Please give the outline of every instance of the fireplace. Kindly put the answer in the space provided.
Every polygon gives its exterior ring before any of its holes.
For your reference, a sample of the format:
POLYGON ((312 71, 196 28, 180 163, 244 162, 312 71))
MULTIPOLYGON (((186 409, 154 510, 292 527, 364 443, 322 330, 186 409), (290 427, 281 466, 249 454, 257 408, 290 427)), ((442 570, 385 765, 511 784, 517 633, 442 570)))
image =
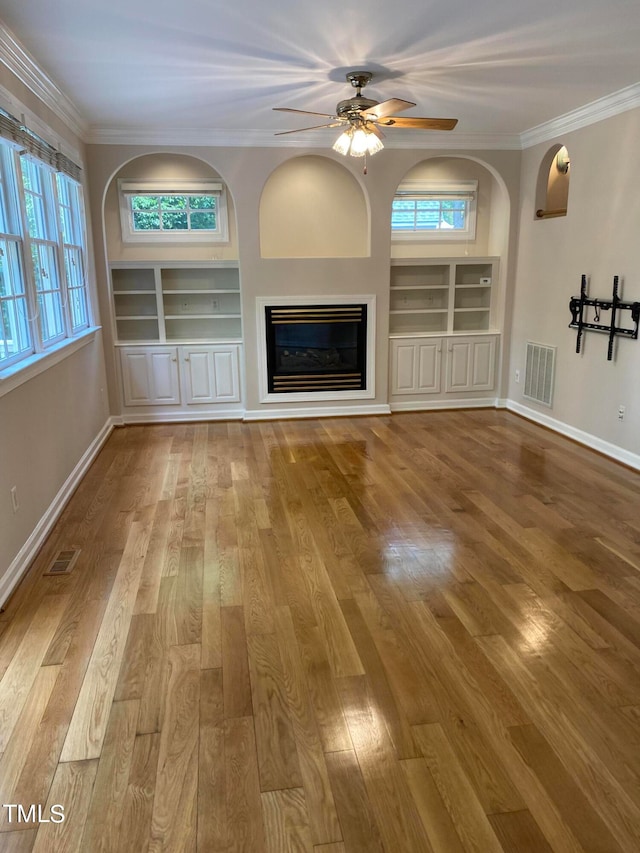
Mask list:
POLYGON ((265 305, 265 320, 268 393, 359 391, 366 390, 367 364, 367 303, 341 304, 265 305))

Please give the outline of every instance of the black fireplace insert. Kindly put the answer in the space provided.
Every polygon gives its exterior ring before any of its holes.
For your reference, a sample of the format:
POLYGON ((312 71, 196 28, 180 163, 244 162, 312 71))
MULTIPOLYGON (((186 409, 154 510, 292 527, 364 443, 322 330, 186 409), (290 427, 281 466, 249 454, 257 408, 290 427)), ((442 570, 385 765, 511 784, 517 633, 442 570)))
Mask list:
POLYGON ((366 340, 367 308, 365 304, 336 305, 270 306, 265 308, 266 317, 268 388, 270 393, 282 392, 362 390, 366 388, 366 340))

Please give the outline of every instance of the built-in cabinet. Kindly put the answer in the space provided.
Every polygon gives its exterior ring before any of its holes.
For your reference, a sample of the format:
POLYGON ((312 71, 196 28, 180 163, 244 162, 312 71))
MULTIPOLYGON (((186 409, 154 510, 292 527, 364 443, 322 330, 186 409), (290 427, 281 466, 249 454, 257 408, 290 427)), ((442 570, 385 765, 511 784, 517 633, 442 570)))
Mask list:
POLYGON ((489 391, 495 387, 495 369, 497 336, 492 335, 477 336, 392 339, 391 344, 391 376, 390 389, 392 395, 430 394, 489 391))
POLYGON ((392 408, 419 407, 421 400, 431 405, 459 399, 486 398, 494 390, 496 382, 496 358, 500 340, 495 319, 495 296, 498 278, 498 258, 420 259, 393 259, 391 265, 390 298, 390 391, 392 408))
POLYGON ((125 406, 150 406, 181 405, 190 406, 203 404, 235 403, 240 401, 239 362, 239 345, 144 346, 119 347, 124 401, 125 406))
POLYGON ((241 400, 240 357, 242 335, 238 262, 132 262, 111 264, 111 276, 115 340, 119 358, 123 405, 131 411, 136 407, 179 407, 190 416, 212 416, 224 406, 223 412, 238 408, 241 400))

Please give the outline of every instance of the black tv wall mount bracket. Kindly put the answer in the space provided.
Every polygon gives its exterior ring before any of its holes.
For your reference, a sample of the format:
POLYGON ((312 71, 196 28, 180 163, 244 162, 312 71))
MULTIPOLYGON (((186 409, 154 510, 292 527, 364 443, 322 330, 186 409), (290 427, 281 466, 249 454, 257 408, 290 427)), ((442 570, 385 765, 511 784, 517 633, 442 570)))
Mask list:
POLYGON ((580 353, 581 349, 582 335, 584 331, 597 331, 607 333, 609 337, 607 360, 611 361, 613 357, 614 340, 616 336, 623 336, 637 340, 640 320, 640 302, 624 302, 619 297, 619 277, 614 275, 613 284, 613 290, 611 299, 590 298, 587 294, 587 276, 583 274, 581 278, 581 288, 579 297, 572 297, 569 304, 572 320, 568 328, 577 328, 576 353, 580 353), (618 321, 618 314, 622 311, 630 311, 633 328, 628 328, 616 325, 618 321), (601 311, 611 311, 609 324, 600 322, 601 311), (594 308, 592 321, 587 321, 585 309, 590 306, 594 308))

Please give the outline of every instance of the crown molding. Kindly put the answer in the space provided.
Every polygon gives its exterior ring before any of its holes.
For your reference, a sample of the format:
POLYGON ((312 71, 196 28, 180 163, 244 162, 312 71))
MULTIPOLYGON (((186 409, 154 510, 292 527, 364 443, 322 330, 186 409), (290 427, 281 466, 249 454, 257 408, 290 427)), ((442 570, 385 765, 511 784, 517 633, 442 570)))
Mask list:
POLYGON ((539 143, 549 141, 569 132, 577 130, 640 106, 640 83, 636 83, 596 100, 556 118, 520 133, 521 146, 524 150, 539 143))
MULTIPOLYGON (((337 137, 339 131, 318 131, 313 134, 289 135, 285 138, 272 132, 259 130, 228 130, 181 127, 151 128, 127 127, 109 127, 91 126, 86 140, 92 144, 214 147, 305 148, 326 148, 331 146, 337 137)), ((452 150, 521 149, 519 134, 446 133, 425 131, 418 134, 409 133, 400 135, 385 133, 384 146, 390 149, 433 149, 452 150)))
POLYGON ((43 70, 36 61, 21 45, 13 34, 4 24, 0 21, 0 59, 19 80, 49 108, 82 140, 86 140, 88 124, 74 104, 59 88, 43 70))

